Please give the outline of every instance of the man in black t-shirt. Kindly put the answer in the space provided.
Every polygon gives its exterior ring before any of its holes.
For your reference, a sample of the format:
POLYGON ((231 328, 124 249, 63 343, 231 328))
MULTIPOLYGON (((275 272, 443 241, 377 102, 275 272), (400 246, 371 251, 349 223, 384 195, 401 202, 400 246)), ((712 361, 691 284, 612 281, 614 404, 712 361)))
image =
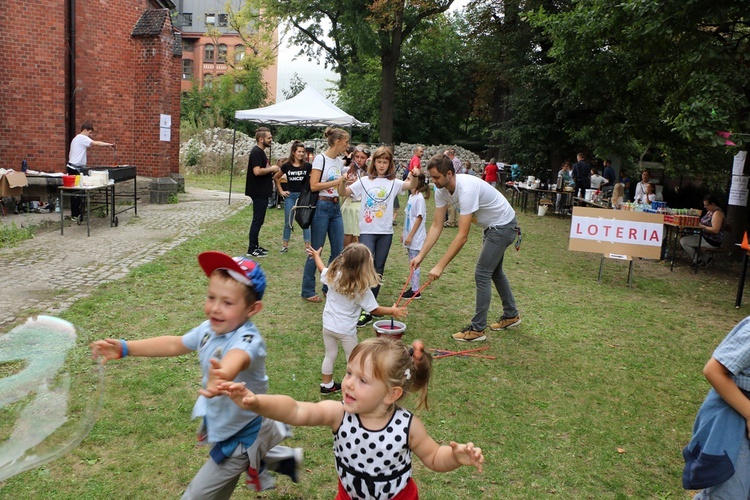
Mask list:
POLYGON ((258 239, 260 230, 265 220, 266 211, 268 207, 268 198, 273 194, 273 174, 279 170, 279 166, 271 166, 264 149, 272 147, 272 135, 269 129, 265 127, 259 127, 256 132, 256 144, 251 151, 249 158, 245 194, 252 199, 253 211, 253 216, 249 232, 248 256, 257 258, 266 256, 268 251, 259 245, 258 239))

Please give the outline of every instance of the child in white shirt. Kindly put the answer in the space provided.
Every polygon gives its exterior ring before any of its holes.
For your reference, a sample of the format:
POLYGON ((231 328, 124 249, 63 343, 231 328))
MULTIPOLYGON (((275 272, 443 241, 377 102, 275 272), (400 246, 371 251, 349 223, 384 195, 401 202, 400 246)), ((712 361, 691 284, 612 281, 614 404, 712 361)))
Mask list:
MULTIPOLYGON (((426 207, 425 198, 429 198, 430 192, 424 173, 417 176, 417 186, 412 189, 407 204, 405 211, 405 222, 401 240, 402 244, 406 247, 410 261, 417 256, 422 247, 426 237, 426 232, 425 228, 426 222, 426 207)), ((417 299, 421 299, 421 294, 418 292, 420 287, 420 269, 418 268, 413 271, 411 278, 411 288, 404 293, 403 297, 407 299, 412 298, 417 299)))

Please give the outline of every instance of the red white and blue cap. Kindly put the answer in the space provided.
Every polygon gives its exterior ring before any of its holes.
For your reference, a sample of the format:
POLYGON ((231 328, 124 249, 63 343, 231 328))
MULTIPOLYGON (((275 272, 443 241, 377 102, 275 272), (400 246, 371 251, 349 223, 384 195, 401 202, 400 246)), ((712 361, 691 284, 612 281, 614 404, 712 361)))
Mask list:
POLYGON ((198 255, 198 262, 208 277, 214 270, 221 269, 226 270, 233 279, 252 288, 257 296, 258 300, 261 300, 266 287, 266 278, 264 273, 259 264, 253 260, 244 256, 232 257, 221 252, 211 251, 207 251, 198 255))

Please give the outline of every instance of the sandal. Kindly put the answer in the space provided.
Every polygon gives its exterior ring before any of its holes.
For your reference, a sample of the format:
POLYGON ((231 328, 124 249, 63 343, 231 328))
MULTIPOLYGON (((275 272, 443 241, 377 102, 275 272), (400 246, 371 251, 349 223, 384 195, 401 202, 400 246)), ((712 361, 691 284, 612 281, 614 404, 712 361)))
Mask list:
POLYGON ((303 299, 306 300, 307 302, 314 303, 319 303, 323 302, 323 300, 320 296, 316 295, 314 296, 303 299))

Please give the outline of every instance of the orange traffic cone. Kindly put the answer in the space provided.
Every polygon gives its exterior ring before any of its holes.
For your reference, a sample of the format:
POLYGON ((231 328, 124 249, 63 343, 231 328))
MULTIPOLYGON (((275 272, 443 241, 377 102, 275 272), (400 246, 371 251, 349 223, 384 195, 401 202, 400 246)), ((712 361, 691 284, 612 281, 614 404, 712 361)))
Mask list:
POLYGON ((745 250, 750 250, 750 244, 748 241, 748 236, 747 232, 748 231, 744 232, 743 240, 741 244, 741 248, 745 250))

